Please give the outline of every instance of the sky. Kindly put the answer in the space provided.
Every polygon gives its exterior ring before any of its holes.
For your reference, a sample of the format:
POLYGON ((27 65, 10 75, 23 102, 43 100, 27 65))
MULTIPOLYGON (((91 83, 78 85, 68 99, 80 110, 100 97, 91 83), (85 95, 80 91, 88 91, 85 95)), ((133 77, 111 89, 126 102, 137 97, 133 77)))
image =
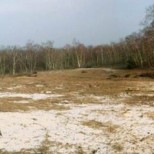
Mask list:
POLYGON ((0 45, 18 45, 22 46, 28 42, 34 41, 32 42, 39 43, 49 41, 53 41, 55 47, 62 47, 66 44, 71 44, 73 39, 75 39, 82 43, 86 45, 95 45, 104 44, 112 42, 116 42, 125 37, 125 36, 137 31, 141 28, 140 22, 144 19, 145 13, 145 9, 154 3, 153 0, 0 0, 0 45))

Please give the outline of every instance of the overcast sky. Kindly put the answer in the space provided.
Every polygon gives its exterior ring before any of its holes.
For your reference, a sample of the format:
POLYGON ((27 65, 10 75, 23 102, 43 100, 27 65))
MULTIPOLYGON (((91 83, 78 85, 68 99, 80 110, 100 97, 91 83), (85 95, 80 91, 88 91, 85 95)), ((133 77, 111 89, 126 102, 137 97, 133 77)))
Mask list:
POLYGON ((24 45, 27 41, 31 40, 37 43, 44 42, 48 40, 54 41, 54 46, 59 47, 63 46, 68 43, 71 43, 74 38, 87 45, 94 45, 112 42, 117 41, 124 36, 136 31, 141 28, 140 23, 143 19, 145 14, 145 10, 149 5, 153 4, 153 0, 0 0, 0 45, 24 45))

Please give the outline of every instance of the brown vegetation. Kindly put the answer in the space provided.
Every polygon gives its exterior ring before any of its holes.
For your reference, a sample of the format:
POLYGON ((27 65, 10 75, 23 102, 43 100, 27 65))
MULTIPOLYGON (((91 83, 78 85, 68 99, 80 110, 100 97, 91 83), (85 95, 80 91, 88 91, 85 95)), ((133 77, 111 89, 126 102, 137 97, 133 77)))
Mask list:
POLYGON ((124 94, 120 97, 125 97, 125 95, 129 95, 133 97, 128 98, 123 102, 127 103, 131 105, 136 104, 148 104, 153 106, 153 102, 154 98, 152 94, 154 89, 149 87, 153 85, 153 79, 147 77, 143 78, 137 77, 136 74, 146 73, 146 70, 122 70, 104 69, 98 68, 92 69, 80 69, 59 71, 43 72, 38 72, 37 77, 33 78, 30 78, 26 76, 8 77, 7 76, 3 79, 1 79, 0 88, 0 92, 2 96, 6 92, 18 94, 29 94, 29 95, 37 93, 40 94, 59 94, 62 96, 53 98, 52 99, 48 98, 44 100, 33 100, 29 98, 22 98, 21 96, 5 97, 0 98, 0 112, 19 111, 17 110, 27 111, 32 109, 50 110, 69 110, 69 107, 63 106, 63 104, 71 103, 78 104, 100 104, 103 100, 109 97, 110 101, 106 100, 105 102, 109 103, 111 101, 111 98, 120 99, 119 95, 124 94), (126 73, 130 75, 130 77, 125 77, 126 73), (144 82, 146 86, 141 86, 144 82), (87 73, 81 73, 85 71, 87 73), (102 101, 101 96, 103 96, 102 101))

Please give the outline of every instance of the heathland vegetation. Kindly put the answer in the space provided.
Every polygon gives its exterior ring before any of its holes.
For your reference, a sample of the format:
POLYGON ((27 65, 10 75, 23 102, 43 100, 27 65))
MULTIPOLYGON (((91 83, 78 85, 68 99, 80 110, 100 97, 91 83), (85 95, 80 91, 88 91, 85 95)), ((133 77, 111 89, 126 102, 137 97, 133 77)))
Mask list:
POLYGON ((57 69, 83 68, 98 67, 109 66, 129 68, 154 68, 154 4, 147 9, 144 21, 142 24, 143 28, 138 32, 130 35, 121 40, 117 43, 113 43, 95 46, 87 46, 77 41, 73 41, 72 45, 67 45, 62 48, 54 48, 53 43, 49 41, 40 45, 41 44, 28 43, 23 47, 14 46, 2 48, 0 50, 0 74, 3 75, 7 74, 11 74, 15 75, 17 73, 32 73, 36 71, 52 70, 57 69))

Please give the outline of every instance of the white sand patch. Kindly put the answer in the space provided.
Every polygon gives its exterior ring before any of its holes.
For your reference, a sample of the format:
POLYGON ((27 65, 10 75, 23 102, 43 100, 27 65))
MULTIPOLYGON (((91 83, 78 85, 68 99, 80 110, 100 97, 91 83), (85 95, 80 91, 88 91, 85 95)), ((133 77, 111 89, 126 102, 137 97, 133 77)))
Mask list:
POLYGON ((31 102, 27 100, 21 100, 19 101, 13 101, 13 103, 22 104, 27 104, 31 102))
POLYGON ((10 88, 6 88, 9 90, 14 90, 14 87, 8 87, 10 88))
POLYGON ((54 94, 42 94, 38 93, 30 94, 18 93, 4 92, 0 92, 0 98, 4 98, 15 97, 20 97, 30 99, 37 100, 41 100, 50 98, 54 98, 63 96, 64 95, 54 94))
POLYGON ((0 128, 2 133, 2 137, 0 139, 0 149, 7 149, 10 151, 17 151, 22 149, 23 148, 33 148, 40 143, 40 140, 43 139, 44 130, 41 126, 37 125, 35 125, 33 120, 30 117, 33 115, 31 114, 12 113, 8 113, 6 114, 0 114, 0 122, 1 120, 0 128), (6 123, 6 124, 3 123, 7 122, 6 123), (33 125, 32 127, 30 126, 33 125))
POLYGON ((107 96, 97 96, 91 95, 90 97, 95 99, 99 101, 101 103, 109 103, 113 102, 113 99, 111 97, 107 96))
POLYGON ((6 88, 9 90, 13 90, 23 88, 23 86, 21 85, 17 85, 15 86, 6 88))
POLYGON ((154 92, 154 82, 146 81, 141 81, 143 82, 139 82, 137 85, 138 88, 139 86, 139 90, 145 91, 146 93, 146 91, 149 92, 154 92))
POLYGON ((0 137, 0 149, 4 149, 8 151, 19 151, 24 148, 26 149, 33 148, 37 148, 41 143, 45 137, 46 132, 49 136, 49 140, 55 143, 53 147, 51 144, 50 150, 56 153, 76 154, 79 146, 81 146, 85 152, 90 154, 95 149, 97 154, 105 154, 109 153, 112 154, 117 153, 113 147, 113 145, 116 143, 120 144, 123 148, 121 153, 138 153, 142 154, 146 153, 151 154, 154 152, 154 122, 149 118, 145 114, 145 113, 154 111, 154 107, 146 106, 130 106, 123 104, 104 104, 90 104, 78 105, 74 106, 72 103, 70 110, 60 111, 33 111, 25 113, 4 113, 0 112, 0 129, 2 133, 2 137, 0 137), (109 122, 114 125, 119 125, 115 133, 107 131, 107 127, 93 128, 83 125, 83 122, 93 120, 103 123, 109 122), (58 146, 56 143, 62 143, 60 144, 65 145, 69 144, 74 146, 68 148, 63 146, 58 146))
POLYGON ((148 94, 142 93, 139 93, 135 94, 131 94, 131 96, 143 96, 154 97, 154 94, 148 94))
POLYGON ((34 86, 37 86, 35 87, 41 88, 45 86, 43 85, 39 84, 34 86))
POLYGON ((49 91, 44 92, 47 94, 51 94, 53 92, 49 91))
POLYGON ((117 72, 117 70, 110 68, 103 68, 101 69, 107 72, 117 72))
POLYGON ((76 96, 79 96, 77 97, 82 99, 88 97, 92 99, 96 100, 100 103, 104 103, 113 104, 114 103, 115 105, 115 98, 117 103, 118 103, 122 102, 121 103, 126 99, 130 97, 132 97, 125 93, 120 93, 119 95, 111 97, 111 96, 106 95, 102 96, 91 95, 83 96, 78 95, 80 94, 77 95, 76 93, 76 96))

